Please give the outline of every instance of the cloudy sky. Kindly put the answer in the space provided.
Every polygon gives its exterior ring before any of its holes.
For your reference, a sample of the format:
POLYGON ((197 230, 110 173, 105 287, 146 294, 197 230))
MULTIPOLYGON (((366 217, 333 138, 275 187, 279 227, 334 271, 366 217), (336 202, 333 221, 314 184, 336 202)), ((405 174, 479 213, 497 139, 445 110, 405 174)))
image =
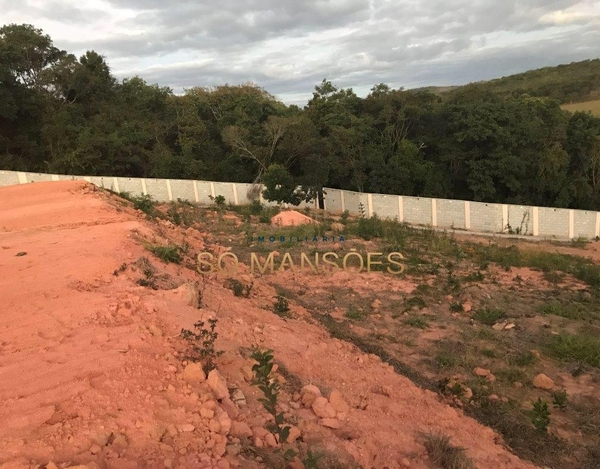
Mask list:
POLYGON ((149 82, 169 86, 179 93, 186 88, 252 81, 265 88, 286 103, 305 104, 315 86, 325 77, 341 87, 351 87, 360 95, 365 95, 374 84, 385 82, 394 88, 460 84, 503 76, 534 68, 600 57, 600 0, 286 0, 0 0, 0 23, 31 23, 51 36, 57 46, 79 55, 90 48, 105 56, 114 74, 120 78, 137 74, 149 82))

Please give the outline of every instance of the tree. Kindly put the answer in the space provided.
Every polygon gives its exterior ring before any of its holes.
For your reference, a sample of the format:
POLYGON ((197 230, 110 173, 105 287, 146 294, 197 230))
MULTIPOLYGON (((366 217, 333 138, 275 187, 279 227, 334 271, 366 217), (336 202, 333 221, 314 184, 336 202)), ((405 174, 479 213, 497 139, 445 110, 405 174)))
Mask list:
POLYGON ((297 183, 287 169, 283 166, 279 164, 271 164, 268 168, 264 176, 264 181, 265 189, 262 195, 269 201, 273 201, 279 203, 286 203, 297 206, 303 201, 310 201, 313 197, 307 194, 303 189, 298 187, 297 183))

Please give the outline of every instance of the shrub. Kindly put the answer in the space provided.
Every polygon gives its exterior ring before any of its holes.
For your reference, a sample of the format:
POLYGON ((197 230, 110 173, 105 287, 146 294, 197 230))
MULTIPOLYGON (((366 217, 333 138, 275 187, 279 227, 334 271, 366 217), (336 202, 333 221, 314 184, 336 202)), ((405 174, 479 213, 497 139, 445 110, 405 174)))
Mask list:
POLYGON ((473 462, 466 456, 464 448, 455 446, 451 444, 450 436, 441 433, 430 433, 425 435, 424 445, 428 452, 433 463, 444 469, 475 469, 473 462))
POLYGON ((480 309, 474 314, 473 319, 486 325, 494 325, 499 320, 505 317, 505 313, 502 311, 497 309, 484 308, 480 309))
POLYGON ((545 433, 547 432, 547 428, 550 422, 550 412, 547 403, 540 398, 533 403, 533 408, 530 414, 531 420, 534 426, 537 430, 545 433))
POLYGON ((158 246, 150 247, 149 250, 158 257, 165 262, 169 263, 173 263, 180 264, 182 260, 181 252, 182 248, 176 245, 169 245, 167 246, 158 246))
POLYGON ((194 328, 195 332, 186 329, 182 329, 180 335, 184 340, 188 341, 189 347, 188 355, 185 358, 195 362, 199 361, 203 362, 203 370, 207 373, 216 368, 215 359, 224 352, 215 350, 215 342, 219 334, 215 331, 218 320, 213 318, 208 320, 208 328, 205 328, 205 322, 201 321, 195 323, 194 328))
POLYGON ((552 393, 552 397, 553 407, 561 409, 565 409, 567 405, 567 392, 564 390, 560 391, 557 391, 552 393))
POLYGON ((155 203, 153 200, 152 196, 148 195, 143 195, 131 198, 134 208, 139 210, 151 216, 154 212, 154 207, 155 203))
POLYGON ((273 306, 273 312, 281 317, 291 317, 288 300, 285 296, 281 295, 277 295, 275 298, 276 300, 273 306))

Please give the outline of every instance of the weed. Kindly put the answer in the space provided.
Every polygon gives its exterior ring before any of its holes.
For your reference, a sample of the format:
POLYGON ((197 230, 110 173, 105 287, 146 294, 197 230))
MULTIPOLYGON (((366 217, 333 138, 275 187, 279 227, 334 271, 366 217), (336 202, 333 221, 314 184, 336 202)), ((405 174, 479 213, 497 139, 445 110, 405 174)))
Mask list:
POLYGON ((281 295, 277 295, 275 298, 276 300, 273 306, 273 312, 281 317, 287 318, 291 317, 288 300, 285 296, 281 295))
POLYGON ((505 317, 505 313, 502 310, 487 308, 480 309, 474 314, 473 319, 486 325, 494 325, 499 320, 505 317))
POLYGON ((412 297, 405 300, 405 304, 407 309, 415 308, 422 309, 426 307, 426 303, 424 299, 420 297, 416 296, 412 297))
POLYGON ((463 305, 458 302, 452 302, 450 306, 450 311, 453 312, 463 312, 464 310, 463 305))
POLYGON ((495 371, 495 376, 500 380, 512 384, 516 382, 523 382, 527 380, 527 375, 521 370, 517 368, 506 368, 495 371))
POLYGON ((568 396, 566 391, 564 390, 560 390, 562 391, 557 391, 552 393, 552 400, 554 408, 565 409, 565 407, 566 409, 568 396))
POLYGON ((140 196, 133 197, 130 199, 133 203, 133 208, 140 210, 148 215, 154 215, 154 210, 155 203, 151 195, 142 195, 140 196))
POLYGON ((482 355, 488 358, 497 358, 497 352, 491 349, 484 349, 480 351, 482 355))
POLYGON ((182 248, 176 245, 169 245, 167 246, 154 246, 149 248, 150 251, 158 257, 165 262, 169 263, 173 263, 180 264, 182 260, 181 252, 182 248))
POLYGON ((416 328, 423 329, 427 328, 428 324, 427 320, 425 318, 421 317, 414 316, 408 318, 403 321, 403 324, 416 328))
POLYGON ((545 433, 547 432, 547 428, 550 422, 550 412, 547 403, 540 398, 539 396, 538 400, 533 403, 533 408, 530 414, 531 421, 536 429, 541 432, 545 433))
POLYGON ((554 285, 558 285, 559 284, 564 280, 565 276, 563 273, 555 271, 546 271, 548 272, 544 272, 543 276, 545 280, 554 285))
POLYGON ((318 469, 320 460, 325 456, 321 453, 314 453, 310 450, 309 449, 305 457, 302 461, 303 465, 304 465, 305 469, 318 469))
POLYGON ((215 360, 224 352, 215 350, 215 342, 219 334, 215 331, 218 320, 211 317, 208 321, 208 328, 205 328, 205 323, 201 321, 195 323, 194 328, 195 332, 186 329, 182 329, 180 335, 184 340, 188 341, 190 349, 186 358, 195 362, 199 361, 203 362, 203 369, 207 374, 216 367, 215 360))
POLYGON ((467 282, 480 282, 485 280, 485 277, 481 271, 477 271, 470 274, 464 277, 463 280, 467 282))
POLYGON ((225 209, 226 207, 226 201, 225 197, 221 195, 216 195, 218 196, 209 196, 209 197, 217 209, 217 210, 221 211, 225 209))
POLYGON ((458 364, 458 360, 455 354, 447 350, 443 350, 435 355, 434 360, 435 365, 438 369, 443 370, 454 368, 458 364))
POLYGON ((127 268, 127 263, 122 263, 120 267, 113 272, 114 277, 119 275, 119 273, 125 272, 125 271, 127 268))
POLYGON ((348 210, 346 210, 341 214, 340 219, 340 223, 344 224, 345 226, 348 222, 349 216, 350 214, 348 210))
POLYGON ((455 446, 451 444, 451 438, 447 435, 440 432, 438 433, 431 433, 423 435, 425 439, 424 444, 433 463, 438 465, 441 469, 475 469, 474 464, 466 454, 464 448, 455 446))
POLYGON ((536 356, 530 351, 525 351, 527 352, 520 353, 516 355, 509 357, 508 362, 509 364, 524 367, 533 364, 536 360, 536 356))
POLYGON ((230 278, 232 279, 228 279, 227 284, 228 288, 231 289, 234 294, 234 296, 239 297, 248 298, 252 289, 253 284, 249 285, 246 285, 236 279, 230 278))
POLYGON ((548 346, 548 351, 551 356, 560 360, 578 361, 594 367, 600 367, 600 340, 592 336, 580 334, 572 335, 565 333, 551 337, 548 346))
MULTIPOLYGON (((255 348, 251 354, 251 358, 258 362, 251 368, 254 373, 254 378, 251 384, 257 386, 262 392, 264 397, 259 399, 264 408, 274 419, 273 423, 267 425, 267 429, 277 437, 278 441, 282 445, 286 443, 288 438, 291 427, 288 425, 284 425, 284 416, 283 412, 278 412, 277 408, 280 385, 276 377, 272 375, 273 364, 273 350, 269 350, 261 351, 255 348)), ((286 450, 283 454, 285 460, 289 461, 295 457, 297 453, 291 448, 286 450)))
POLYGON ((349 319, 354 320, 360 320, 364 319, 367 315, 363 312, 365 311, 360 310, 354 305, 350 305, 348 309, 345 313, 344 316, 349 319))

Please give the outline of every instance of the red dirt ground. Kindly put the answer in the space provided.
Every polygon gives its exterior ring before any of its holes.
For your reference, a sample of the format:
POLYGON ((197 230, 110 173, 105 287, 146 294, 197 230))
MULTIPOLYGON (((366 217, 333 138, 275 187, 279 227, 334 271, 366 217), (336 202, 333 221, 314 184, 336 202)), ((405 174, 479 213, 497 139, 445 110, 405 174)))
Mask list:
POLYGON ((420 389, 375 357, 360 352, 355 346, 329 337, 299 306, 291 305, 298 319, 284 320, 269 311, 276 291, 256 278, 250 299, 235 297, 216 273, 203 279, 193 270, 159 261, 146 251, 139 240, 185 240, 197 251, 203 250, 208 234, 151 223, 139 212, 121 206, 115 198, 84 182, 52 182, 0 188, 0 435, 0 469, 57 467, 70 467, 78 464, 105 469, 265 467, 236 453, 243 442, 238 428, 245 422, 254 432, 253 445, 269 445, 269 438, 260 430, 267 418, 257 399, 260 395, 244 378, 243 368, 253 363, 242 354, 254 344, 274 349, 276 359, 305 384, 316 384, 323 392, 338 388, 351 410, 335 415, 342 428, 334 430, 321 425, 311 410, 298 405, 298 397, 281 393, 282 410, 297 423, 303 442, 320 446, 367 469, 431 468, 420 432, 441 430, 452 436, 452 443, 464 447, 479 469, 534 468, 505 450, 494 432, 439 401, 434 393, 420 389), (216 362, 229 387, 240 388, 249 404, 233 404, 229 398, 219 398, 206 381, 186 379, 179 331, 209 317, 219 318, 217 347, 225 352, 216 362), (153 264, 182 286, 172 290, 153 290, 136 284, 142 273, 132 265, 140 256, 148 256, 153 264), (201 309, 194 299, 194 282, 204 284, 201 309), (386 387, 388 396, 375 392, 386 387), (116 272, 126 262, 128 268, 116 272))

